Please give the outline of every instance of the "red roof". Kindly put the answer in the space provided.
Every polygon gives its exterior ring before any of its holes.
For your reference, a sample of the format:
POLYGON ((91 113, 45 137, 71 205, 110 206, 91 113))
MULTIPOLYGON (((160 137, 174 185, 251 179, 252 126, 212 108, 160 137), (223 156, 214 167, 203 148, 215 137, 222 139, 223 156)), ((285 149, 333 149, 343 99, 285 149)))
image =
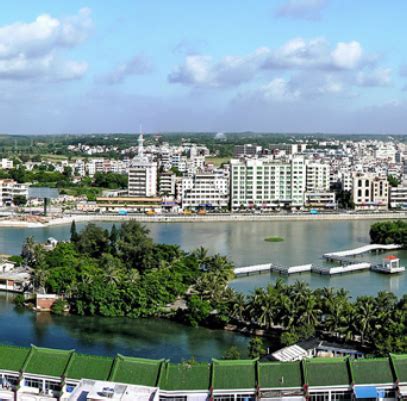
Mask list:
POLYGON ((387 260, 395 260, 399 259, 399 258, 393 255, 390 255, 384 258, 387 260))

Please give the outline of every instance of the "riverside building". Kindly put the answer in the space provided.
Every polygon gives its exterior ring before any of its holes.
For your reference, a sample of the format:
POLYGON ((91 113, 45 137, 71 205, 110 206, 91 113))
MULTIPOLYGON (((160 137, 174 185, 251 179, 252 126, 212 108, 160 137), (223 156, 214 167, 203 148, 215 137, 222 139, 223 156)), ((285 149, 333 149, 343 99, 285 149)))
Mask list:
POLYGON ((56 350, 35 347, 27 348, 0 345, 0 399, 18 401, 207 401, 306 401, 347 401, 360 400, 367 401, 380 400, 393 401, 407 399, 407 355, 393 355, 383 358, 360 359, 340 358, 320 358, 291 362, 263 362, 256 360, 214 360, 210 363, 174 364, 167 360, 152 360, 122 356, 108 357, 79 354, 74 351, 56 350))
POLYGON ((295 156, 288 160, 275 160, 271 158, 247 159, 231 159, 231 204, 232 210, 251 208, 275 209, 282 207, 301 207, 304 203, 304 194, 306 186, 306 171, 304 158, 300 156, 295 156))

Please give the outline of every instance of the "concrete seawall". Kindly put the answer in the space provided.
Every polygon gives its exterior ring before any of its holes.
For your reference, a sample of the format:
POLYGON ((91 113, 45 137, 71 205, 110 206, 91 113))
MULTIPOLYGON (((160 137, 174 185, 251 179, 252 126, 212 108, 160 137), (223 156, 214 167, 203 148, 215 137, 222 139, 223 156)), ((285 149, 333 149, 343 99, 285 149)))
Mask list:
POLYGON ((67 215, 64 217, 50 219, 46 224, 27 222, 16 219, 5 219, 0 221, 0 227, 43 227, 57 225, 69 224, 74 220, 77 222, 124 222, 133 220, 145 223, 184 223, 197 222, 201 223, 222 222, 268 221, 338 221, 365 220, 406 219, 407 213, 368 213, 319 214, 315 215, 305 214, 210 214, 201 216, 197 215, 188 216, 180 215, 162 215, 148 216, 143 214, 122 216, 105 214, 90 214, 86 215, 78 214, 67 215))

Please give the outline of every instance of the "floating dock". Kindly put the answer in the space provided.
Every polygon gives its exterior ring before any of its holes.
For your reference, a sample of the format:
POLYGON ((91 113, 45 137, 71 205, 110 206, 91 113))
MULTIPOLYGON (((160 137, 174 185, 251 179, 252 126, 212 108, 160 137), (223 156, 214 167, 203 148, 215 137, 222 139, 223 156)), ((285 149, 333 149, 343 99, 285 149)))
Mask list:
POLYGON ((376 251, 387 251, 394 250, 402 248, 402 245, 392 244, 385 245, 381 244, 370 244, 368 245, 348 250, 326 253, 323 256, 325 259, 333 261, 343 261, 344 259, 349 257, 361 255, 365 253, 376 251))
POLYGON ((234 272, 236 276, 259 274, 267 272, 274 272, 286 275, 307 272, 311 272, 312 268, 312 264, 308 264, 296 266, 283 266, 269 263, 267 264, 263 264, 251 266, 235 268, 234 272))
POLYGON ((369 270, 372 266, 371 263, 366 262, 362 262, 360 263, 356 263, 344 266, 326 267, 313 267, 312 272, 324 275, 332 275, 348 273, 365 270, 369 270))

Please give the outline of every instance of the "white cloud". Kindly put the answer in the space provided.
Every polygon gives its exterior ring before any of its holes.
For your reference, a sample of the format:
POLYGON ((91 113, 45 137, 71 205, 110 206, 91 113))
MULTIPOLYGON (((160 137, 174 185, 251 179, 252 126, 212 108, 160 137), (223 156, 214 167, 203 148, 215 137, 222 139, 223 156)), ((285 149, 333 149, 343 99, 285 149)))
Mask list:
POLYGON ((276 9, 275 15, 279 17, 285 17, 297 19, 316 20, 321 17, 321 12, 327 5, 327 0, 285 0, 281 6, 276 9))
POLYGON ((301 90, 290 87, 290 82, 283 78, 275 78, 266 85, 261 88, 264 98, 277 101, 282 101, 293 100, 298 99, 301 95, 301 90))
POLYGON ((371 87, 386 86, 390 85, 391 81, 391 70, 388 68, 379 68, 372 71, 362 71, 358 73, 356 81, 359 86, 371 87))
POLYGON ((26 23, 20 22, 0 27, 0 79, 18 79, 41 78, 54 80, 79 78, 84 74, 87 68, 86 63, 77 61, 65 61, 58 56, 62 50, 73 47, 85 40, 88 35, 92 25, 90 10, 84 7, 75 16, 59 19, 46 14, 38 16, 33 22, 26 23))
POLYGON ((100 81, 111 85, 123 83, 127 77, 132 76, 139 75, 143 75, 148 73, 152 71, 152 64, 150 60, 143 55, 137 55, 129 60, 116 66, 113 70, 97 79, 100 81))
POLYGON ((344 42, 339 42, 331 53, 332 63, 339 68, 348 69, 354 69, 358 67, 362 63, 363 57, 363 51, 360 43, 356 41, 346 43, 344 42))
POLYGON ((177 83, 199 87, 204 87, 213 88, 235 86, 251 80, 256 71, 259 67, 259 62, 264 60, 264 56, 269 53, 267 48, 259 48, 254 53, 247 56, 228 56, 215 63, 212 57, 203 55, 190 55, 185 58, 185 62, 181 65, 177 67, 169 74, 168 79, 170 83, 177 83))

